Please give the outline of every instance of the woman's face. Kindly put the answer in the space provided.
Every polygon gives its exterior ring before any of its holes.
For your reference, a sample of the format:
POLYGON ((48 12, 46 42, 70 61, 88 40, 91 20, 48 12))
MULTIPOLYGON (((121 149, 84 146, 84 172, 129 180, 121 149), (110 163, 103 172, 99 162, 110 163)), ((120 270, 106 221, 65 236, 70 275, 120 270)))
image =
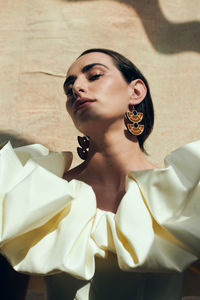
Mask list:
POLYGON ((66 104, 67 110, 78 129, 84 132, 84 126, 95 126, 95 122, 101 121, 108 122, 113 122, 113 120, 123 120, 124 114, 128 108, 130 97, 130 91, 129 84, 125 81, 120 72, 113 63, 112 58, 106 54, 98 52, 94 52, 82 56, 75 61, 71 66, 68 71, 66 80, 64 84, 64 89, 67 96, 67 100, 66 104))

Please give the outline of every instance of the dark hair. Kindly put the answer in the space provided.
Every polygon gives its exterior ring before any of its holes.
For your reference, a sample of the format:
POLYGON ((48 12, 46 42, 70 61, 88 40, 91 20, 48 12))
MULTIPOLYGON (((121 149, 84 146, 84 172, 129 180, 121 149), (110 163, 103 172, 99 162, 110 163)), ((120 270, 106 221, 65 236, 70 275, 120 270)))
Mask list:
POLYGON ((146 79, 136 66, 128 59, 122 55, 114 51, 107 49, 97 48, 93 48, 85 51, 78 57, 80 57, 86 54, 94 52, 99 52, 104 53, 108 55, 112 58, 114 64, 121 73, 127 83, 129 83, 134 80, 137 79, 141 79, 144 83, 147 89, 147 93, 144 99, 140 104, 136 105, 135 104, 135 108, 138 112, 142 112, 144 116, 142 122, 144 126, 144 130, 142 134, 137 136, 137 137, 139 144, 141 150, 146 153, 145 149, 144 148, 144 143, 147 138, 150 134, 153 128, 154 120, 154 112, 153 105, 151 97, 150 90, 148 83, 146 79))

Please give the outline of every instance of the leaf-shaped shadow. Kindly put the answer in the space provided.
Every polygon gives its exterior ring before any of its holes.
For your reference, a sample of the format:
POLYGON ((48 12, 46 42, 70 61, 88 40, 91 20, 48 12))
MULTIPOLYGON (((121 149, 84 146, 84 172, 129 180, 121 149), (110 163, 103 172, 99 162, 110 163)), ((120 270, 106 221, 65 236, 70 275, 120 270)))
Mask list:
MULTIPOLYGON (((188 51, 200 52, 200 22, 196 21, 177 23, 170 22, 164 15, 162 11, 158 0, 115 0, 129 6, 134 9, 137 13, 141 20, 147 35, 151 43, 155 50, 163 54, 173 54, 181 52, 188 51)), ((86 0, 63 0, 61 1, 73 2, 84 1, 86 0)))

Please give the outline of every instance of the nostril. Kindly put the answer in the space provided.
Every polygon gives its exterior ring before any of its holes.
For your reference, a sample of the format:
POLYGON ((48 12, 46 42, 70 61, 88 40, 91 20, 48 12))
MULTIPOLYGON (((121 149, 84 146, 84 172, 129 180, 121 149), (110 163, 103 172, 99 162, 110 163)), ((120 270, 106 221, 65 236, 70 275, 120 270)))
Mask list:
POLYGON ((81 96, 81 94, 85 92, 83 88, 78 88, 80 89, 73 89, 73 94, 74 98, 77 98, 81 96))

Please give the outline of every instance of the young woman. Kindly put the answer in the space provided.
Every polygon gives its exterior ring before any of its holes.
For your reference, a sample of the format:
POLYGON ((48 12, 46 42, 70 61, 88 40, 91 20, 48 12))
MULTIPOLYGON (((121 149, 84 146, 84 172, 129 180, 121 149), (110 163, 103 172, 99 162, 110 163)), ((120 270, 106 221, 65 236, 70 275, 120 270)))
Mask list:
POLYGON ((153 108, 149 89, 146 79, 132 63, 121 55, 113 51, 102 49, 91 49, 84 52, 72 65, 68 71, 64 86, 67 97, 66 107, 76 127, 86 137, 79 137, 80 146, 77 152, 85 161, 72 170, 68 170, 71 159, 70 153, 61 154, 49 153, 47 149, 38 145, 27 146, 13 150, 8 143, 1 151, 1 161, 6 179, 6 172, 10 174, 2 187, 3 216, 2 239, 2 251, 9 259, 17 271, 45 274, 48 300, 81 299, 85 300, 92 299, 181 300, 183 272, 190 264, 198 259, 200 252, 199 189, 200 167, 199 161, 200 155, 199 150, 200 142, 191 143, 177 150, 166 158, 166 168, 160 169, 147 160, 145 155, 144 142, 152 130, 153 124, 153 108))

